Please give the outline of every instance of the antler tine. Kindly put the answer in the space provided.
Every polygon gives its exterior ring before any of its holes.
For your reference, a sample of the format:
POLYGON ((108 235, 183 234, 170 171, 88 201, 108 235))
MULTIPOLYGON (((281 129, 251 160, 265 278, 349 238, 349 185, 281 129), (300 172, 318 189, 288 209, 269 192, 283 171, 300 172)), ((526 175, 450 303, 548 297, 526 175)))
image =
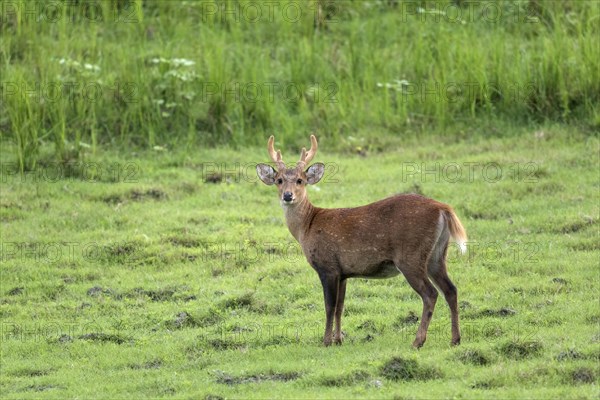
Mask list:
POLYGON ((304 146, 301 151, 300 162, 304 162, 303 161, 306 157, 306 149, 304 146))
POLYGON ((274 146, 274 137, 275 136, 271 135, 268 141, 268 151, 271 158, 276 164, 278 169, 285 169, 285 165, 282 160, 282 156, 280 150, 275 151, 274 146))
POLYGON ((311 134, 310 138, 311 142, 311 147, 309 151, 306 151, 305 147, 302 150, 300 159, 299 164, 301 163, 304 165, 308 164, 314 157, 317 151, 318 145, 317 140, 314 134, 311 134))

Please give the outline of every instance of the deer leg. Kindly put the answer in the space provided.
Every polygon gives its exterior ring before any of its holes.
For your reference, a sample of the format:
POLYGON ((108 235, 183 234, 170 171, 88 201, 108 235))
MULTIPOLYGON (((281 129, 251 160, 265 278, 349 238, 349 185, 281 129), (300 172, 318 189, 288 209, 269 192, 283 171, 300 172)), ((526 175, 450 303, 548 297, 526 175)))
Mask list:
POLYGON ((439 261, 429 265, 428 270, 429 276, 443 293, 450 309, 451 317, 451 322, 452 338, 451 345, 459 345, 461 338, 460 333, 458 312, 457 291, 455 286, 448 276, 445 263, 444 261, 439 261))
POLYGON ((343 334, 341 328, 341 320, 343 312, 344 307, 344 303, 346 288, 347 279, 341 279, 339 282, 337 298, 336 306, 335 311, 335 322, 334 343, 341 345, 343 340, 343 334))
POLYGON ((325 304, 326 318, 326 324, 323 342, 325 346, 331 345, 333 337, 333 325, 334 317, 338 295, 339 284, 340 282, 339 276, 323 273, 324 274, 319 274, 323 288, 325 304))
POLYGON ((433 313, 437 299, 438 293, 435 288, 424 274, 416 274, 406 273, 405 276, 408 282, 421 297, 423 302, 423 308, 421 322, 418 329, 416 337, 413 343, 413 347, 418 348, 422 347, 426 339, 427 332, 433 313))
POLYGON ((457 290, 455 286, 448 276, 446 264, 446 260, 449 238, 449 233, 445 225, 445 220, 441 223, 443 227, 429 259, 428 264, 428 275, 433 282, 442 292, 450 309, 451 317, 451 326, 452 336, 451 345, 459 345, 461 339, 460 335, 458 311, 457 290))

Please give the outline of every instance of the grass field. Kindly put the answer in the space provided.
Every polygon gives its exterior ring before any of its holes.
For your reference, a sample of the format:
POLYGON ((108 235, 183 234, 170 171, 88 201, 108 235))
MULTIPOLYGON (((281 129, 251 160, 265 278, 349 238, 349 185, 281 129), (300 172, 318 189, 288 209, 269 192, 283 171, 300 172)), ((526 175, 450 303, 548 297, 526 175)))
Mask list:
POLYGON ((278 1, 271 3, 244 1, 129 1, 117 0, 72 2, 7 0, 1 4, 0 66, 2 73, 0 133, 14 139, 21 169, 35 168, 41 143, 53 143, 57 160, 71 161, 107 142, 143 146, 171 144, 186 146, 227 144, 233 146, 258 145, 273 131, 288 144, 300 145, 298 133, 314 130, 339 141, 348 136, 375 138, 388 135, 401 136, 435 131, 442 133, 457 122, 473 124, 480 118, 500 117, 523 123, 557 121, 579 124, 588 130, 600 128, 600 50, 596 43, 600 32, 600 4, 596 1, 456 1, 421 2, 413 1, 346 1, 316 2, 278 1))
POLYGON ((600 395, 599 225, 600 155, 600 1, 367 1, 299 2, 205 1, 6 1, 0 2, 0 397, 5 398, 475 398, 594 399, 600 395), (424 348, 411 348, 423 303, 402 277, 385 280, 350 279, 343 322, 344 346, 322 347, 325 314, 320 282, 287 229, 275 189, 262 184, 255 175, 255 163, 269 162, 265 142, 272 133, 287 162, 294 162, 314 131, 320 142, 315 162, 326 163, 325 178, 308 192, 313 204, 323 207, 359 206, 397 193, 417 192, 453 206, 469 233, 468 253, 461 257, 453 246, 449 253, 449 273, 458 288, 463 344, 451 348, 449 309, 440 296, 424 348))
POLYGON ((268 160, 264 146, 241 152, 224 148, 191 152, 171 151, 110 150, 66 171, 51 163, 29 175, 4 175, 1 198, 2 238, 2 390, 4 398, 143 397, 213 398, 317 397, 422 398, 594 398, 598 396, 600 317, 598 309, 598 142, 571 128, 551 124, 536 131, 522 129, 511 133, 512 139, 482 138, 484 128, 472 129, 469 141, 438 137, 390 144, 385 152, 351 155, 329 152, 327 139, 322 140, 317 160, 328 164, 326 177, 309 195, 315 204, 328 207, 359 205, 396 193, 416 191, 453 205, 469 231, 469 254, 459 257, 456 250, 450 252, 449 271, 459 290, 463 337, 462 346, 450 348, 449 312, 443 300, 438 303, 426 345, 418 352, 411 347, 422 302, 402 278, 371 281, 356 279, 349 282, 345 316, 346 341, 342 347, 324 348, 321 343, 324 318, 321 285, 285 226, 275 191, 259 182, 250 164, 268 160))

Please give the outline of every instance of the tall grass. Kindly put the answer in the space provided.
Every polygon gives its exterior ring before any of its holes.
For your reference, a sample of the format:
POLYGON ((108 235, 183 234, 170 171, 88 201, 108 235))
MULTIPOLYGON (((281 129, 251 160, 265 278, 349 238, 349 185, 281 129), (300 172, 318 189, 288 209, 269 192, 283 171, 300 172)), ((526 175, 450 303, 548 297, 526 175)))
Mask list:
POLYGON ((275 133, 285 142, 295 145, 296 134, 315 130, 330 137, 369 136, 383 132, 399 136, 405 130, 443 129, 458 120, 465 122, 486 116, 521 121, 552 120, 583 123, 592 128, 600 127, 600 50, 596 40, 600 35, 600 7, 596 1, 547 2, 529 1, 465 2, 340 1, 259 3, 248 1, 197 2, 108 0, 103 2, 7 1, 2 6, 0 57, 2 88, 0 119, 1 139, 14 142, 22 170, 35 166, 40 144, 53 141, 57 157, 64 161, 80 155, 82 149, 112 142, 148 146, 168 143, 174 145, 257 144, 269 133, 275 133))

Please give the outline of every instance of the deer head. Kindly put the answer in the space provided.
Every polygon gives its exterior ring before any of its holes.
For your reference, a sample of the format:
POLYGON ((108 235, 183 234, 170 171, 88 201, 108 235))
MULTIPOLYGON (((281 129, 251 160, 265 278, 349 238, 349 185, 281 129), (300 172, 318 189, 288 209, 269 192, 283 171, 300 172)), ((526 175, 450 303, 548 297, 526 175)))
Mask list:
POLYGON ((257 173, 262 182, 268 185, 277 185, 280 201, 283 206, 288 206, 302 203, 306 198, 306 185, 318 183, 323 176, 325 167, 323 163, 316 163, 306 168, 309 163, 315 156, 318 146, 317 140, 315 136, 311 135, 311 146, 310 150, 302 149, 300 159, 294 167, 288 168, 284 163, 282 159, 281 151, 274 149, 274 136, 271 136, 268 141, 268 151, 271 158, 276 165, 277 169, 267 164, 257 164, 257 173))

